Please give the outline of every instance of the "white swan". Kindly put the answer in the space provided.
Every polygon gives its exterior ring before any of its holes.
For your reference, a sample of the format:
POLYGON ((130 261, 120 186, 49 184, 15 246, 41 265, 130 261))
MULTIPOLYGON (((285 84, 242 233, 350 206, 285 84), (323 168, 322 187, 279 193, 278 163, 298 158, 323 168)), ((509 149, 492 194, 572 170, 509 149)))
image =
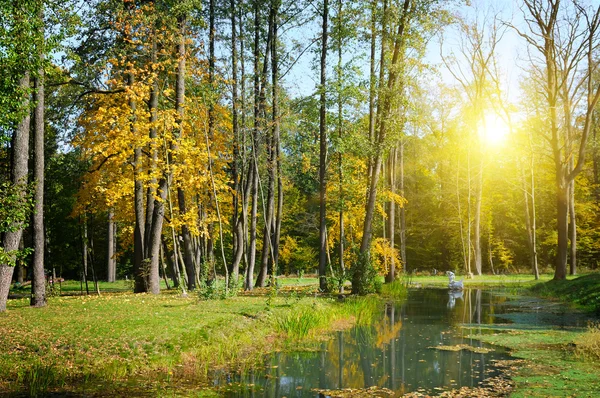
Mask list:
POLYGON ((447 271, 447 273, 449 280, 448 288, 451 290, 463 290, 464 286, 463 284, 464 280, 465 279, 463 279, 459 281, 455 281, 455 274, 451 271, 447 271))

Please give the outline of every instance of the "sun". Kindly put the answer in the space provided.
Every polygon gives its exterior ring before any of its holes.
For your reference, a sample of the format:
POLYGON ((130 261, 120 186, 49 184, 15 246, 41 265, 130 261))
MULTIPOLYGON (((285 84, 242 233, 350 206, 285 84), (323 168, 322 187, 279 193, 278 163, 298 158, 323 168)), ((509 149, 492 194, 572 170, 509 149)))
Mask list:
POLYGON ((482 124, 480 126, 480 135, 485 143, 491 146, 501 146, 506 140, 510 132, 510 128, 506 122, 494 112, 485 112, 482 124))

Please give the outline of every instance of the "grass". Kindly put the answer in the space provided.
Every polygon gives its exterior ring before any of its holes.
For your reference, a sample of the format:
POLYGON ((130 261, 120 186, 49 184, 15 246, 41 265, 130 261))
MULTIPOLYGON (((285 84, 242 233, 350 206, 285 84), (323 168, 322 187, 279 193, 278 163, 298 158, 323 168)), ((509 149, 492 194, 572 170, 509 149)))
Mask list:
POLYGON ((596 361, 584 360, 578 352, 577 342, 588 338, 589 332, 585 333, 574 331, 547 329, 514 329, 509 326, 505 328, 490 328, 495 332, 470 336, 492 344, 508 347, 514 357, 524 360, 510 372, 515 384, 515 389, 510 397, 570 397, 574 396, 591 397, 600 395, 600 364, 596 361))
MULTIPOLYGON (((533 275, 525 274, 491 275, 485 274, 480 276, 475 276, 472 278, 468 278, 462 275, 457 275, 455 279, 460 280, 464 278, 464 284, 465 288, 479 288, 483 287, 496 288, 494 287, 503 288, 507 287, 514 288, 529 288, 541 282, 549 281, 553 278, 553 274, 541 274, 540 279, 536 281, 533 275)), ((440 274, 435 276, 423 275, 409 275, 406 278, 410 286, 435 287, 448 287, 448 277, 444 274, 440 274)), ((573 277, 568 278, 573 280, 573 277)))
POLYGON ((596 273, 575 277, 571 277, 566 280, 560 281, 549 280, 548 282, 535 285, 531 288, 531 292, 536 295, 549 298, 555 298, 564 301, 576 304, 585 311, 594 312, 600 315, 600 273, 596 273))
POLYGON ((0 313, 0 346, 6 348, 0 351, 0 391, 25 392, 32 397, 52 392, 86 394, 100 386, 104 394, 116 396, 127 392, 127 396, 176 396, 181 389, 203 396, 210 393, 206 386, 211 370, 217 368, 243 369, 261 362, 265 354, 292 344, 323 336, 332 328, 348 327, 358 320, 369 319, 381 310, 381 301, 376 299, 347 299, 342 302, 329 298, 316 298, 311 294, 294 293, 294 298, 278 296, 269 298, 262 296, 240 296, 222 300, 200 300, 196 297, 182 298, 174 290, 157 296, 124 292, 104 293, 100 295, 50 297, 47 308, 30 309, 28 298, 9 300, 7 313, 0 313))
MULTIPOLYGON (((479 334, 471 336, 486 342, 507 347, 511 350, 512 355, 523 360, 522 365, 512 369, 512 377, 516 384, 512 397, 563 397, 580 396, 585 397, 600 396, 600 324, 590 324, 586 330, 568 329, 561 330, 528 323, 536 317, 531 317, 525 312, 511 317, 515 324, 486 327, 494 333, 479 334)), ((572 277, 564 281, 554 281, 549 278, 544 282, 530 285, 528 292, 535 295, 564 301, 586 311, 598 313, 600 309, 600 274, 591 274, 578 277, 572 277)))

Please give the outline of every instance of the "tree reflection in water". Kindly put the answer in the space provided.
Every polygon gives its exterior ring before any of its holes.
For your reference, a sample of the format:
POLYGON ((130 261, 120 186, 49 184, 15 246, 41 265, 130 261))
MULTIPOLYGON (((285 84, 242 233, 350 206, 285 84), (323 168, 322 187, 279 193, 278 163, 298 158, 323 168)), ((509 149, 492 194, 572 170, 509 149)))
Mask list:
MULTIPOLYGON (((444 351, 431 348, 437 346, 455 346, 462 344, 474 347, 484 347, 480 341, 466 337, 471 333, 481 333, 481 329, 466 330, 456 327, 461 324, 472 324, 479 325, 492 323, 494 314, 498 310, 497 305, 506 299, 480 290, 465 290, 462 299, 455 298, 453 307, 448 305, 448 291, 441 289, 420 289, 410 291, 406 302, 384 305, 379 323, 364 325, 358 325, 348 331, 340 332, 327 342, 323 343, 319 352, 278 353, 267 358, 266 371, 233 376, 237 383, 223 388, 223 393, 230 397, 314 397, 319 395, 311 389, 335 389, 348 388, 357 389, 374 386, 391 389, 399 394, 417 390, 432 393, 465 386, 478 386, 484 379, 497 375, 493 360, 509 358, 508 354, 494 347, 495 351, 486 354, 463 350, 455 351, 444 351)), ((216 382, 223 385, 227 383, 224 377, 217 377, 216 382)))

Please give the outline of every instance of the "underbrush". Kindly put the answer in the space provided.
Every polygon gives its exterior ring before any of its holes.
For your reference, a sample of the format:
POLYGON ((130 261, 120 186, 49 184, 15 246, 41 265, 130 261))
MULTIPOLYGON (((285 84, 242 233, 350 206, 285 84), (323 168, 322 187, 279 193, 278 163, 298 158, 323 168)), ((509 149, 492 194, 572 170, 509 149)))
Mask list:
POLYGON ((600 362, 600 323, 593 323, 588 326, 588 330, 579 338, 575 341, 575 353, 578 359, 587 361, 600 362))

